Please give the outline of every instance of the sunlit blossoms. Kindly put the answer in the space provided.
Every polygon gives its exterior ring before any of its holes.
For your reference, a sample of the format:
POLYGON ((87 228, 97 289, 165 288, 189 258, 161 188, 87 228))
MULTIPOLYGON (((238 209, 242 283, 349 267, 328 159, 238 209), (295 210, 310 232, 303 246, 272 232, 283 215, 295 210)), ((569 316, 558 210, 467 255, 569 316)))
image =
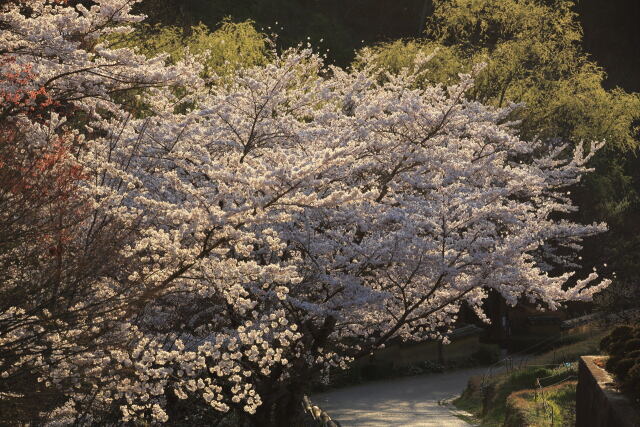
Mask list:
MULTIPOLYGON (((58 398, 38 415, 48 423, 189 420, 195 423, 212 422, 229 413, 252 420, 284 420, 300 409, 298 398, 312 380, 331 367, 340 368, 397 336, 409 339, 445 338, 464 303, 484 318, 481 307, 489 289, 495 289, 512 305, 523 297, 554 310, 566 301, 586 300, 609 283, 593 276, 572 281, 573 256, 583 238, 604 230, 604 225, 579 225, 565 215, 575 210, 566 192, 587 170, 585 163, 601 144, 572 148, 521 140, 505 120, 511 108, 495 110, 464 98, 474 79, 464 74, 455 86, 418 89, 415 83, 421 65, 382 79, 369 66, 354 72, 326 66, 309 50, 285 51, 264 67, 242 70, 229 79, 201 80, 196 58, 168 67, 163 58, 148 59, 128 49, 110 49, 108 35, 140 19, 129 14, 133 0, 101 0, 91 8, 41 1, 5 6, 0 21, 3 72, 19 77, 1 80, 2 121, 21 135, 25 149, 50 144, 52 135, 69 139, 69 160, 75 169, 73 215, 52 223, 55 234, 64 232, 68 256, 45 261, 0 283, 0 354, 13 365, 0 363, 0 396, 18 401, 31 389, 11 389, 20 378, 36 390, 55 390, 58 398), (56 281, 40 280, 43 264, 63 272, 56 281), (36 291, 5 299, 21 283, 28 283, 36 291), (17 344, 25 340, 40 351, 27 351, 17 344), (20 70, 28 70, 28 79, 18 85, 20 70)), ((46 259, 48 248, 26 239, 0 253, 14 269, 20 270, 21 248, 34 244, 46 259)), ((15 193, 2 187, 2 204, 15 193)))

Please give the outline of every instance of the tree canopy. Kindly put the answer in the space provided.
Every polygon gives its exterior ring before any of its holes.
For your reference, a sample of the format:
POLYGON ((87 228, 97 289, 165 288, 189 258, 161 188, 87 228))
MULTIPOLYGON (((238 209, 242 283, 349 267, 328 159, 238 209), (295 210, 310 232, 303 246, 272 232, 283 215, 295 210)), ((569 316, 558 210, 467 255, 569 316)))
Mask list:
POLYGON ((572 2, 567 0, 544 1, 540 0, 441 0, 434 2, 435 8, 427 23, 424 38, 384 43, 363 49, 354 62, 357 67, 361 58, 373 56, 380 70, 396 71, 409 64, 418 53, 434 55, 425 74, 425 84, 455 82, 458 72, 464 72, 477 63, 486 63, 470 95, 479 101, 499 106, 513 102, 522 104, 510 118, 521 122, 517 126, 523 137, 554 141, 570 141, 575 144, 588 140, 607 141, 607 146, 594 159, 595 174, 588 176, 584 184, 573 189, 573 196, 582 208, 581 219, 586 220, 604 220, 611 224, 611 231, 589 244, 583 255, 590 260, 606 260, 622 280, 633 280, 635 268, 631 267, 638 258, 636 225, 640 208, 637 152, 640 120, 640 96, 619 88, 604 89, 605 71, 594 62, 582 48, 582 30, 572 2))

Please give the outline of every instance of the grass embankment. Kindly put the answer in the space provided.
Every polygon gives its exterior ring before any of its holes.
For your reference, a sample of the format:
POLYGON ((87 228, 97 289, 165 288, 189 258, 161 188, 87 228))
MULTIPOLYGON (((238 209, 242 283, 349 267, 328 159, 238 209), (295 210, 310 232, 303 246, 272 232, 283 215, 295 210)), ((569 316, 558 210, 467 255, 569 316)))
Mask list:
POLYGON ((556 385, 539 389, 518 391, 511 394, 507 399, 504 426, 534 426, 538 427, 555 426, 575 426, 575 405, 577 381, 573 381, 564 381, 556 385))
POLYGON ((571 337, 571 343, 533 357, 522 366, 488 377, 472 377, 461 397, 454 401, 454 405, 460 409, 472 414, 475 418, 475 422, 484 427, 493 426, 511 426, 515 427, 532 426, 560 426, 573 425, 577 371, 577 360, 581 355, 592 354, 599 354, 599 342, 607 331, 594 331, 577 337, 571 337))

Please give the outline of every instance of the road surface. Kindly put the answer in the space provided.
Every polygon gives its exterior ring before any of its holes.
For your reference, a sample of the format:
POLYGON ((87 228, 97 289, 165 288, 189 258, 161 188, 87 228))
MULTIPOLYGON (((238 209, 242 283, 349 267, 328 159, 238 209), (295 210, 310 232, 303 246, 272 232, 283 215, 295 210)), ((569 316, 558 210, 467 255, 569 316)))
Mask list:
POLYGON ((337 420, 345 427, 389 427, 393 426, 410 427, 467 427, 471 425, 454 415, 449 407, 440 405, 439 401, 450 399, 460 394, 465 387, 470 376, 487 373, 487 368, 474 368, 445 373, 414 376, 391 380, 378 381, 331 391, 311 396, 311 401, 326 411, 332 419, 337 420))

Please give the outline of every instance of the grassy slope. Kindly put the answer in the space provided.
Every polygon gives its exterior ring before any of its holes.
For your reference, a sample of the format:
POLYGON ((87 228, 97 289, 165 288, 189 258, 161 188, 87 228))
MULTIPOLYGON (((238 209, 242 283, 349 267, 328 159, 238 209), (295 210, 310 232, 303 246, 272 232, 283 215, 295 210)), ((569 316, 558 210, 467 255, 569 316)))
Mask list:
MULTIPOLYGON (((601 353, 598 348, 600 340, 607 333, 604 331, 592 332, 576 342, 560 347, 537 356, 528 361, 528 366, 514 371, 502 373, 484 380, 478 376, 469 380, 469 385, 460 398, 454 401, 455 406, 474 415, 482 426, 503 426, 507 415, 513 416, 512 412, 514 408, 522 409, 523 413, 531 420, 535 419, 536 413, 540 416, 545 416, 538 409, 532 397, 537 378, 541 378, 540 383, 546 388, 565 379, 569 382, 558 388, 548 388, 554 392, 549 394, 551 400, 550 404, 555 405, 556 411, 554 415, 558 417, 569 417, 575 402, 575 385, 570 385, 577 374, 577 366, 575 362, 581 355, 601 353), (507 401, 510 395, 516 392, 523 392, 516 395, 509 406, 507 401), (569 366, 559 365, 559 362, 574 362, 569 366), (484 387, 485 393, 481 392, 484 387)), ((538 419, 533 425, 546 425, 543 419, 538 419)), ((556 420, 555 425, 561 425, 556 420)))
POLYGON ((504 426, 519 426, 526 425, 539 427, 554 426, 570 426, 575 425, 575 402, 577 381, 566 381, 550 387, 545 387, 543 393, 527 390, 518 391, 509 396, 507 402, 507 412, 504 426))

